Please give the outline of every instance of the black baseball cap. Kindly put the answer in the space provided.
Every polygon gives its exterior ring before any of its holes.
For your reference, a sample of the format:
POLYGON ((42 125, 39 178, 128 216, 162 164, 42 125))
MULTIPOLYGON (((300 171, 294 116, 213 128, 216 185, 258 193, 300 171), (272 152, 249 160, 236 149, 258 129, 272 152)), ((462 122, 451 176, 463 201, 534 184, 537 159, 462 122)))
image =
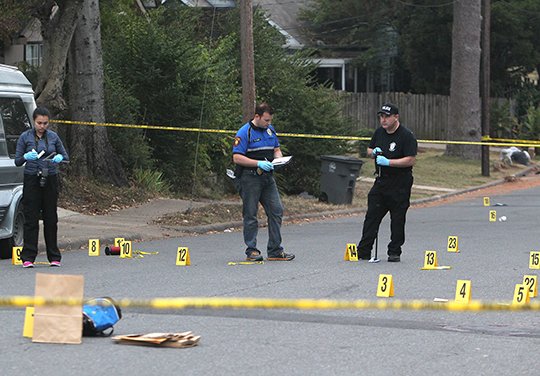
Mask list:
POLYGON ((389 103, 386 103, 382 105, 380 109, 377 113, 377 115, 381 114, 390 115, 394 115, 399 114, 399 111, 397 107, 393 104, 389 103))

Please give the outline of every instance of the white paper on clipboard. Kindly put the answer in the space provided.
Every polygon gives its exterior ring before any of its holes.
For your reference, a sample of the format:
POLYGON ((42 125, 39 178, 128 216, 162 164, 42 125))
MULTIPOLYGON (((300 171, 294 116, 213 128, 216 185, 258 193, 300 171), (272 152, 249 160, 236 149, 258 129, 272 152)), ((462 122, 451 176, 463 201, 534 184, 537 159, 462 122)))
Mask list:
POLYGON ((282 166, 288 164, 292 158, 292 156, 286 156, 288 157, 284 157, 274 158, 272 162, 272 163, 274 167, 278 166, 282 166))

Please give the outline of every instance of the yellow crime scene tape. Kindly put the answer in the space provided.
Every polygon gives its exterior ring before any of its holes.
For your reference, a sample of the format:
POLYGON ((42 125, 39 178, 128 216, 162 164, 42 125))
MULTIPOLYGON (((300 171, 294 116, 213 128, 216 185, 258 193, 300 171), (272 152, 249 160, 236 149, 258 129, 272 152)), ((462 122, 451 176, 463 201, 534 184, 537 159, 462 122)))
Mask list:
MULTIPOLYGON (((170 131, 191 132, 226 134, 235 135, 237 131, 235 130, 210 129, 202 128, 177 127, 153 125, 130 124, 112 123, 104 123, 80 121, 62 120, 51 120, 50 123, 73 125, 99 126, 141 129, 146 129, 170 131)), ((465 145, 494 146, 511 146, 532 147, 540 145, 540 141, 504 139, 496 139, 483 136, 482 141, 460 141, 438 140, 417 140, 421 143, 446 144, 465 145)), ((292 133, 282 133, 278 132, 279 137, 307 138, 318 139, 350 140, 351 141, 369 141, 371 137, 346 136, 340 135, 323 135, 292 133)))
MULTIPOLYGON (((456 301, 438 302, 423 300, 411 300, 407 301, 393 300, 349 300, 307 299, 275 299, 253 298, 221 298, 188 297, 184 298, 125 299, 115 299, 115 304, 122 308, 143 308, 159 310, 206 309, 284 309, 307 310, 410 310, 415 311, 428 310, 466 312, 489 311, 540 311, 540 302, 532 302, 524 304, 513 304, 509 302, 489 302, 474 300, 465 303, 456 301)), ((83 304, 84 299, 64 298, 49 298, 29 296, 7 296, 0 298, 0 306, 13 307, 43 306, 60 305, 78 306, 83 304)))

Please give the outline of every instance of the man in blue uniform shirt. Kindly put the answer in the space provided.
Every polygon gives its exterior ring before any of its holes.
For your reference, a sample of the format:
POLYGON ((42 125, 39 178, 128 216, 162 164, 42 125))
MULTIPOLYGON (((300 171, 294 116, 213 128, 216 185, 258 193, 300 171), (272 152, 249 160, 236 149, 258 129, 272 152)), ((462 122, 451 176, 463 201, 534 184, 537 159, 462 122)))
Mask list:
POLYGON ((368 195, 368 207, 363 226, 362 238, 358 246, 358 254, 361 259, 370 259, 371 251, 381 222, 385 215, 390 211, 391 223, 391 240, 388 246, 388 262, 400 262, 401 248, 405 241, 405 230, 406 214, 410 204, 410 198, 413 181, 412 168, 416 161, 417 147, 417 141, 412 132, 400 123, 398 107, 389 103, 383 105, 378 112, 380 126, 374 133, 367 150, 368 156, 376 159, 377 175, 375 182, 368 195))
POLYGON ((233 161, 236 165, 236 185, 243 202, 243 231, 244 241, 247 247, 246 251, 247 261, 262 261, 263 257, 257 246, 258 221, 257 216, 259 202, 263 205, 268 221, 268 232, 267 257, 268 261, 289 261, 294 259, 295 255, 285 253, 282 246, 281 229, 283 209, 275 180, 273 176, 274 167, 271 162, 274 158, 283 157, 275 130, 271 123, 273 115, 273 110, 267 103, 262 103, 256 106, 254 118, 240 128, 235 137, 233 148, 233 161))

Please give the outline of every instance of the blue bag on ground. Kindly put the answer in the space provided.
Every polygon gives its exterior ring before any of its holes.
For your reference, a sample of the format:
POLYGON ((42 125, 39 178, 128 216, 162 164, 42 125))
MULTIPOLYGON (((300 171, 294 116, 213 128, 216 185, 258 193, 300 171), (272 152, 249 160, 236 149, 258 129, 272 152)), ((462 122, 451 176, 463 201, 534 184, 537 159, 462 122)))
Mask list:
POLYGON ((95 298, 87 301, 83 306, 83 336, 111 336, 114 330, 113 326, 122 316, 120 308, 116 306, 114 300, 108 297, 102 297, 100 298, 95 298), (106 332, 109 328, 111 331, 106 332))

